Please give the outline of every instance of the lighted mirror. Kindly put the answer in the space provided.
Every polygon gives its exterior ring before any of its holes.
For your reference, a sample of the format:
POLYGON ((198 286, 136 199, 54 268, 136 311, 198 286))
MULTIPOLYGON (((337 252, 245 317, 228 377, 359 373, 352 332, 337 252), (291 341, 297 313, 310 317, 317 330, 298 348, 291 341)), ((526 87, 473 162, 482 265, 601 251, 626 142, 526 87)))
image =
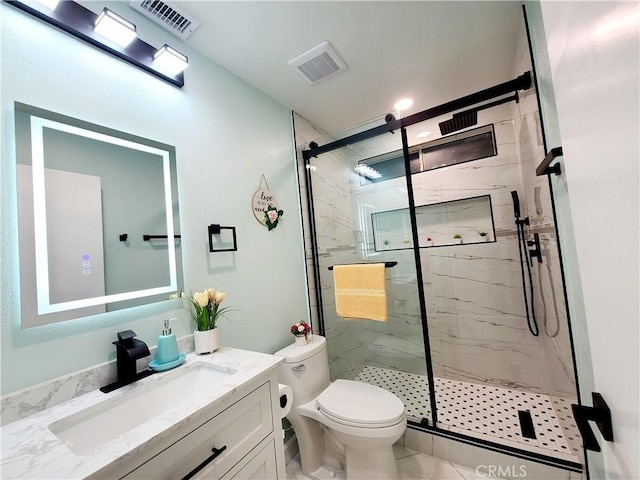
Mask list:
POLYGON ((182 289, 182 270, 175 154, 175 147, 26 105, 16 103, 16 138, 22 327, 26 328, 166 300, 169 295, 182 289))

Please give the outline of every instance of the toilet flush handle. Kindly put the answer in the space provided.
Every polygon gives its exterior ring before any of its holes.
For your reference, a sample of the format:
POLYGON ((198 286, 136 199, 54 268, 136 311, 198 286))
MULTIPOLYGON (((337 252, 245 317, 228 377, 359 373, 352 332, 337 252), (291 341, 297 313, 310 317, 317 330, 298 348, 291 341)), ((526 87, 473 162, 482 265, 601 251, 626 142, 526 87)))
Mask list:
POLYGON ((305 364, 300 364, 293 367, 291 367, 292 371, 304 371, 306 367, 305 368, 305 364))

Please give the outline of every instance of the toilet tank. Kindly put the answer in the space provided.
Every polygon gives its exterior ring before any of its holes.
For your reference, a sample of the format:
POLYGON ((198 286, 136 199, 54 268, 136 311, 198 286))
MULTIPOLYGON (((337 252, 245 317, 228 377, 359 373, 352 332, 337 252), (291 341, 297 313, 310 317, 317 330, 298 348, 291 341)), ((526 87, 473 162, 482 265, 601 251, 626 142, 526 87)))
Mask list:
POLYGON ((279 382, 291 386, 293 393, 293 406, 299 405, 312 400, 330 384, 326 339, 322 336, 316 335, 310 335, 309 345, 301 346, 292 344, 275 353, 275 355, 285 357, 285 362, 279 366, 279 382))

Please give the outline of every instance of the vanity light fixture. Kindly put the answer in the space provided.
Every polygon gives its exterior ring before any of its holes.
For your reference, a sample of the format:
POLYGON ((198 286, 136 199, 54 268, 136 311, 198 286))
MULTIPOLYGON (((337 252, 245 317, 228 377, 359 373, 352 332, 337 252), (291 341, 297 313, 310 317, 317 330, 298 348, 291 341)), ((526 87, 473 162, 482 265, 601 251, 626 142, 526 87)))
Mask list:
MULTIPOLYGON (((166 45, 159 49, 145 42, 136 36, 136 26, 106 7, 99 15, 79 4, 74 1, 67 0, 59 2, 54 11, 51 7, 50 0, 4 0, 4 2, 55 27, 60 29, 93 46, 128 63, 137 67, 154 76, 180 88, 184 86, 184 69, 171 71, 159 66, 155 59, 158 52, 166 50, 166 45), (114 30, 119 33, 114 36, 114 30)), ((174 55, 186 65, 187 58, 172 48, 174 55)))
POLYGON ((105 7, 96 20, 94 28, 95 32, 111 40, 117 44, 125 48, 137 37, 136 26, 132 23, 105 7))
POLYGON ((166 44, 158 50, 154 56, 154 64, 160 69, 174 75, 183 72, 188 66, 188 59, 187 57, 170 46, 166 44))

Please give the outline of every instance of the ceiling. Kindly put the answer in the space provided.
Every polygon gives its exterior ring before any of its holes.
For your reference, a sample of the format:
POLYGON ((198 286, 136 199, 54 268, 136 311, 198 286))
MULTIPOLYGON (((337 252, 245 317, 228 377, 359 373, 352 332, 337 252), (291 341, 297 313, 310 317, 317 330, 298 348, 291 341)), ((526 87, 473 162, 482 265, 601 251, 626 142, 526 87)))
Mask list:
POLYGON ((193 47, 247 82, 331 134, 340 132, 392 112, 395 101, 403 97, 412 97, 415 103, 405 114, 414 113, 514 78, 515 47, 524 30, 521 3, 513 1, 443 1, 353 1, 181 1, 175 4, 202 23, 187 41, 193 47), (349 67, 346 71, 312 85, 304 81, 286 62, 324 40, 330 41, 349 67))

